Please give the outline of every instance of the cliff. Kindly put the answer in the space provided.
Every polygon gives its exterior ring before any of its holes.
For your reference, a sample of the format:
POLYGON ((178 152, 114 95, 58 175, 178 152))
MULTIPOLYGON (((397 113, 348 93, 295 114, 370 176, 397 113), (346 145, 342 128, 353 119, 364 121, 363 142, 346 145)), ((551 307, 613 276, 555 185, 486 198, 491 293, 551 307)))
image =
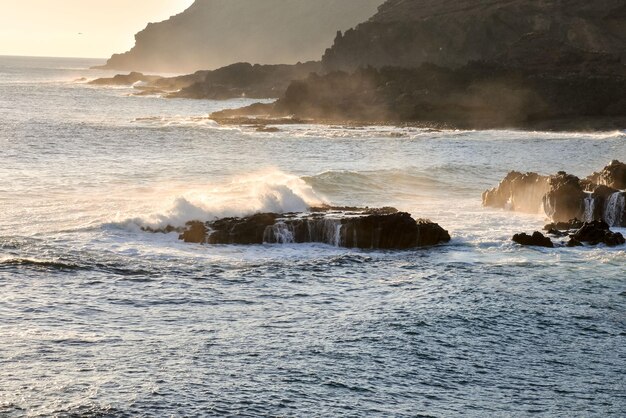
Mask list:
POLYGON ((543 0, 539 1, 517 0, 387 0, 373 17, 355 28, 337 36, 333 46, 324 54, 323 63, 327 70, 352 70, 365 66, 381 67, 385 66, 416 67, 426 62, 452 68, 463 66, 471 61, 483 61, 505 66, 545 72, 579 72, 613 74, 623 74, 626 60, 626 3, 622 0, 543 0))
POLYGON ((318 60, 323 52, 331 43, 338 30, 345 30, 365 20, 374 14, 383 0, 196 0, 187 10, 163 22, 150 24, 136 35, 136 44, 130 51, 112 56, 103 68, 121 70, 173 72, 190 72, 201 69, 211 69, 238 62, 249 62, 265 64, 294 63, 301 61, 318 60))

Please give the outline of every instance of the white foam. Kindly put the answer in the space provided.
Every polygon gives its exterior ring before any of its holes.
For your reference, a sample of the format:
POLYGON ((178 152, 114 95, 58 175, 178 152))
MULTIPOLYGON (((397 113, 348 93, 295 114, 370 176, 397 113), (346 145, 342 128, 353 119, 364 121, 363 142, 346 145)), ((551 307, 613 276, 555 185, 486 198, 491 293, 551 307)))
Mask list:
POLYGON ((205 188, 192 188, 171 196, 163 210, 122 222, 124 224, 130 223, 142 226, 149 226, 155 228, 162 228, 168 226, 183 226, 186 222, 194 220, 206 221, 218 218, 248 215, 263 212, 271 212, 280 213, 305 211, 308 207, 327 203, 323 198, 317 195, 313 189, 297 176, 284 173, 278 170, 268 170, 243 176, 239 176, 221 184, 209 185, 205 188))

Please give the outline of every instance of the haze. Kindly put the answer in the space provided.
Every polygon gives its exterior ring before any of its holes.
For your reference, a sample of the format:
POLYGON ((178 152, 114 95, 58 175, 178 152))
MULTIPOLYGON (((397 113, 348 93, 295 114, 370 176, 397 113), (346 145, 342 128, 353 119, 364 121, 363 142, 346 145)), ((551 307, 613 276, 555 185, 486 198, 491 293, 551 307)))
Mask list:
POLYGON ((134 45, 134 34, 144 28, 148 22, 160 21, 187 8, 194 0, 109 0, 105 1, 65 0, 59 2, 48 0, 21 0, 12 2, 4 1, 0 16, 0 55, 47 56, 70 57, 109 57, 112 53, 129 50, 134 45))

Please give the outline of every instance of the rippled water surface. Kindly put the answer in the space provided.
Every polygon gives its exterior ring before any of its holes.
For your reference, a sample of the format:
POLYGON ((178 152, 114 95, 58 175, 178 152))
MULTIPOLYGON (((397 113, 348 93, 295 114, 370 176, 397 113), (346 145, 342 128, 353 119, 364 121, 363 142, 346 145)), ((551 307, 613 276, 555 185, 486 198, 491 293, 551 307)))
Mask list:
POLYGON ((614 159, 626 160, 626 135, 622 132, 590 134, 501 131, 435 131, 412 128, 319 126, 301 125, 281 127, 278 133, 260 133, 251 128, 220 127, 205 117, 212 111, 251 103, 244 99, 225 102, 178 100, 131 96, 132 88, 94 88, 83 82, 107 74, 87 69, 94 60, 0 58, 0 416, 100 416, 104 417, 229 416, 624 416, 626 409, 626 248, 535 249, 518 247, 509 241, 514 233, 542 228, 544 217, 482 209, 479 195, 513 169, 551 173, 562 169, 584 177, 614 159), (393 206, 439 223, 454 235, 450 245, 404 252, 356 251, 321 245, 203 246, 179 243, 175 234, 146 234, 141 226, 183 225, 185 221, 265 211, 296 211, 318 203, 366 206, 393 206))

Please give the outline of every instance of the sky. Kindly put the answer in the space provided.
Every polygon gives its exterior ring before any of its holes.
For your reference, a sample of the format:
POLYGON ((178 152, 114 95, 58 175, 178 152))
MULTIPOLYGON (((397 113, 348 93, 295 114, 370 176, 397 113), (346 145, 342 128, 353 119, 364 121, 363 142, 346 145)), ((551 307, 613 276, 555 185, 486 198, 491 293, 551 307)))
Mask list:
POLYGON ((0 55, 107 58, 114 53, 125 52, 134 45, 134 34, 146 27, 147 23, 165 20, 170 16, 181 12, 193 3, 193 0, 0 0, 0 55))

